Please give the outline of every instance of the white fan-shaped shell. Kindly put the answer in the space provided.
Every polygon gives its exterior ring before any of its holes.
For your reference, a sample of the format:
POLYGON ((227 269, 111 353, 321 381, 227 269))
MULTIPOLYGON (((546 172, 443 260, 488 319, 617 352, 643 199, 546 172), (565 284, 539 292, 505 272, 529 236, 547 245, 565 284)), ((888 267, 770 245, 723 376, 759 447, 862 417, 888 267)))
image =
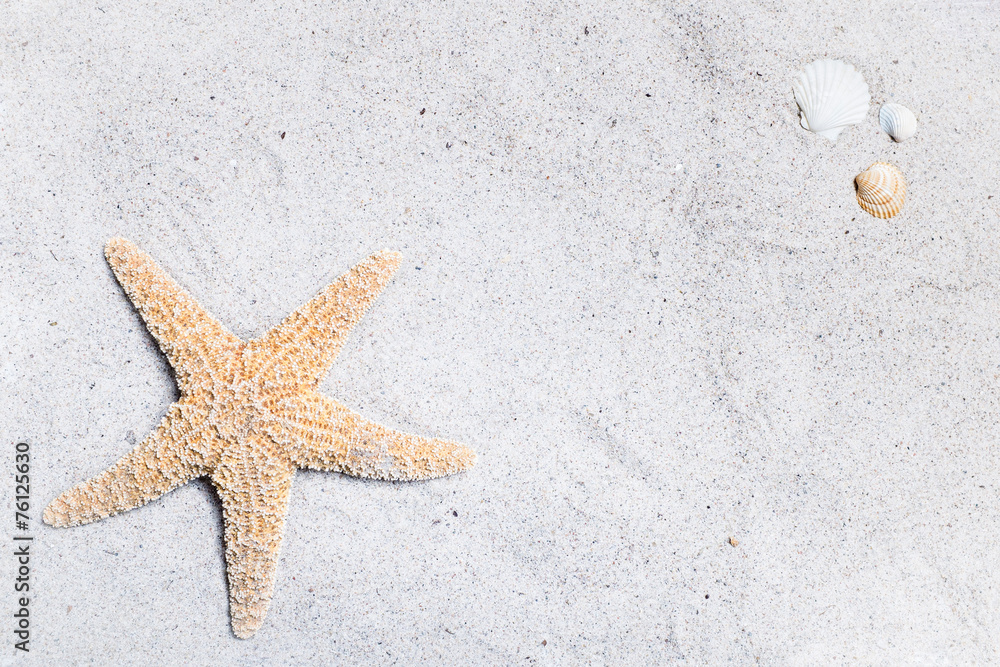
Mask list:
POLYGON ((863 120, 867 114, 870 101, 869 89, 862 76, 853 66, 840 61, 824 59, 808 64, 793 84, 793 89, 796 101, 801 110, 801 126, 835 142, 842 130, 863 120))
POLYGON ((879 118, 881 128, 897 142, 901 142, 913 136, 916 130, 917 121, 914 115, 908 108, 896 103, 887 103, 880 108, 879 118))

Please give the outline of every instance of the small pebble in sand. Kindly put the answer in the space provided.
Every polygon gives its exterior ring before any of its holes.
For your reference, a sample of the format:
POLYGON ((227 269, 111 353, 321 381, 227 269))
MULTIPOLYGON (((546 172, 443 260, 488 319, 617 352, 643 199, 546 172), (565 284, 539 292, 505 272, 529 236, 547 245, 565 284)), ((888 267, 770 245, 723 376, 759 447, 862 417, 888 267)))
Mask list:
POLYGON ((736 547, 739 545, 739 541, 734 537, 729 537, 728 541, 731 546, 736 547))

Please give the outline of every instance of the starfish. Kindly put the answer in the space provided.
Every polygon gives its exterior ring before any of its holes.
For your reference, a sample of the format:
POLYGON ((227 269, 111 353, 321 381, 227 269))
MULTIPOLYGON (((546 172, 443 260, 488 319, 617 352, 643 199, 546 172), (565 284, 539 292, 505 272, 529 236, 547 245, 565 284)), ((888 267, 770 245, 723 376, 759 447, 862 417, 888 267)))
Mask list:
POLYGON ((192 479, 208 476, 223 506, 225 552, 232 629, 237 638, 250 638, 263 623, 274 589, 276 568, 292 480, 296 469, 313 469, 383 480, 422 480, 456 473, 474 465, 475 453, 461 444, 400 433, 368 420, 316 391, 351 329, 386 285, 399 264, 400 254, 383 250, 361 262, 259 339, 243 342, 208 313, 146 254, 127 240, 110 239, 105 252, 109 265, 174 369, 181 399, 171 405, 161 423, 147 438, 107 470, 59 495, 44 511, 43 521, 58 528, 86 524, 144 505, 192 479))

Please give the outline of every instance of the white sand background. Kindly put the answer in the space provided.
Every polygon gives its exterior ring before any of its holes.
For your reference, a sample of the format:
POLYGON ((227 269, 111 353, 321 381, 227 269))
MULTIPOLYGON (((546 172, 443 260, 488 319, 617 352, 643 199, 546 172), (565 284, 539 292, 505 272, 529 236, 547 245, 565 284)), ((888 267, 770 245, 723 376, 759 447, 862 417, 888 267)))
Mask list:
POLYGON ((32 443, 31 655, 14 655, 13 546, 0 561, 1 664, 551 664, 1000 664, 1000 267, 1000 5, 994 2, 526 2, 397 3, 7 1, 0 11, 0 434, 10 474, 2 487, 8 545, 13 534, 13 444, 32 443), (169 367, 103 260, 103 243, 116 234, 134 240, 239 337, 259 336, 357 261, 383 247, 405 253, 398 275, 353 333, 321 390, 363 414, 401 430, 462 441, 478 450, 479 463, 470 473, 423 483, 395 484, 300 472, 295 479, 273 604, 259 634, 243 642, 230 631, 219 505, 208 482, 191 483, 144 507, 85 527, 55 530, 40 523, 42 509, 55 495, 110 465, 152 429, 178 395, 169 367), (801 129, 790 85, 800 67, 821 56, 856 64, 873 91, 869 116, 833 144, 801 129), (908 178, 910 195, 901 216, 885 222, 862 213, 854 201, 853 176, 879 159, 896 163, 908 178), (920 119, 916 138, 896 146, 877 126, 879 103, 902 102, 920 119))

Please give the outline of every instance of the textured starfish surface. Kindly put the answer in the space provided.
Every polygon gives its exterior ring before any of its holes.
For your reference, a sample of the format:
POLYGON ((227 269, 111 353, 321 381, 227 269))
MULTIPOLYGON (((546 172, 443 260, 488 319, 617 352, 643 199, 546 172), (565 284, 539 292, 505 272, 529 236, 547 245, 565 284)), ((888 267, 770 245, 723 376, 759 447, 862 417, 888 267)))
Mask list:
POLYGON ((273 593, 276 567, 293 474, 299 467, 385 480, 419 480, 452 474, 474 465, 475 452, 457 443, 399 433, 365 419, 316 390, 343 345, 348 332, 389 281, 399 264, 400 254, 383 250, 360 263, 258 340, 241 341, 201 307, 145 253, 123 238, 110 240, 105 255, 116 276, 175 371, 181 397, 168 410, 160 425, 140 444, 104 472, 62 493, 44 510, 44 522, 59 527, 81 525, 136 508, 193 479, 208 476, 223 505, 225 551, 233 633, 248 639, 262 624, 273 593))

